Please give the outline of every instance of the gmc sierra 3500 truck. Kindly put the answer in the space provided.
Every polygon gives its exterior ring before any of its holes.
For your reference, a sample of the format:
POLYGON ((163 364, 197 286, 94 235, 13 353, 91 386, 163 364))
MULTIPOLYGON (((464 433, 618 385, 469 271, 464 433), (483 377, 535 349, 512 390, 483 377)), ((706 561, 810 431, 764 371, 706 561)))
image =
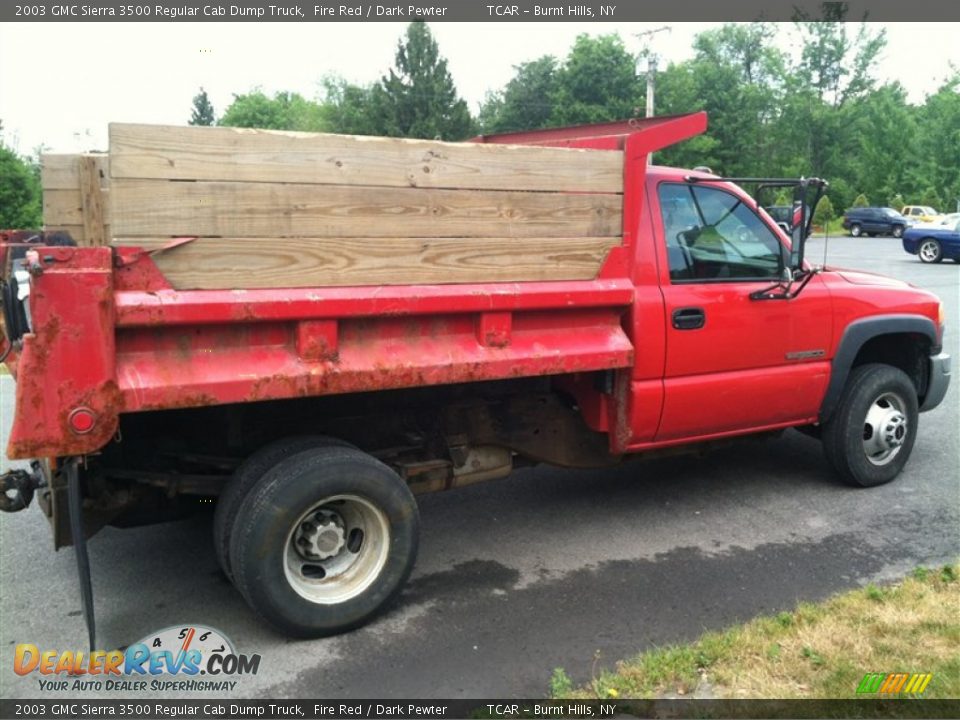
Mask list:
POLYGON ((536 463, 578 468, 611 466, 632 455, 708 447, 731 438, 796 428, 818 436, 839 479, 863 488, 892 481, 906 465, 918 433, 919 414, 940 404, 949 385, 949 357, 943 353, 944 313, 938 297, 899 281, 861 272, 815 267, 803 258, 810 221, 786 234, 739 185, 793 187, 805 219, 826 184, 818 180, 726 179, 704 172, 647 165, 649 154, 704 131, 707 117, 701 114, 482 137, 470 144, 285 134, 210 128, 117 128, 110 154, 111 245, 92 247, 51 244, 49 236, 7 233, 3 256, 4 359, 16 381, 15 416, 6 453, 33 466, 4 475, 4 510, 21 510, 36 496, 52 526, 55 547, 75 546, 92 646, 94 621, 86 540, 104 525, 129 526, 182 517, 215 499, 214 544, 223 570, 257 613, 290 636, 315 637, 360 626, 398 594, 414 566, 420 528, 415 495, 508 475, 514 467, 536 463), (402 171, 396 182, 371 176, 377 165, 402 171), (558 190, 552 180, 564 172, 574 179, 558 190), (310 156, 311 142, 337 147, 310 156), (382 219, 353 228, 375 210, 382 219))

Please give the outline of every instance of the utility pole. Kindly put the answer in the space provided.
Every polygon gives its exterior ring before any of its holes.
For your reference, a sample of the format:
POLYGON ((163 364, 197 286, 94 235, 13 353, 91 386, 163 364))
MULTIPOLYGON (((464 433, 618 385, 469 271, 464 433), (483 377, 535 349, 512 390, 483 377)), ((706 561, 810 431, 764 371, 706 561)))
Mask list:
MULTIPOLYGON (((654 116, 655 110, 655 83, 659 57, 652 49, 653 38, 659 33, 672 31, 671 25, 657 28, 635 34, 642 41, 642 48, 637 60, 637 75, 640 75, 640 60, 646 58, 646 99, 645 116, 649 118, 654 116)), ((652 163, 653 154, 648 154, 648 164, 652 163)))

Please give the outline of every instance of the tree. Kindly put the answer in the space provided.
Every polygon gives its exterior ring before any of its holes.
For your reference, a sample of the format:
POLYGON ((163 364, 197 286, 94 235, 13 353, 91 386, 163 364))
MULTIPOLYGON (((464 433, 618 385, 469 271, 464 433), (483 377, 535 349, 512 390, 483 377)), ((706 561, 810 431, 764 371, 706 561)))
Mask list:
POLYGON ((848 166, 866 195, 875 199, 888 198, 906 185, 908 169, 916 156, 915 140, 916 126, 913 113, 907 104, 905 89, 896 82, 884 86, 870 93, 857 104, 854 125, 856 146, 857 150, 848 166))
POLYGON ((474 124, 465 101, 459 97, 445 59, 440 55, 438 45, 426 24, 422 20, 409 23, 404 37, 398 44, 394 66, 372 89, 369 102, 372 123, 381 133, 390 136, 420 138, 440 138, 446 140, 462 140, 474 133, 474 124))
POLYGON ((556 89, 551 98, 553 107, 550 118, 551 125, 567 125, 627 119, 637 115, 637 108, 644 101, 640 80, 636 77, 635 59, 626 49, 620 37, 616 35, 606 35, 593 38, 583 33, 577 37, 566 59, 556 75, 556 89))
POLYGON ((16 154, 13 150, 0 143, 0 228, 21 229, 39 228, 42 223, 41 192, 38 170, 32 163, 16 154))
POLYGON ((514 66, 515 74, 502 91, 489 95, 481 108, 479 121, 483 131, 489 133, 543 128, 549 126, 554 112, 554 99, 557 93, 558 84, 557 61, 553 56, 544 56, 535 60, 514 66))
POLYGON ((803 46, 797 72, 806 85, 814 89, 820 101, 838 107, 869 92, 874 86, 873 70, 879 55, 886 45, 885 29, 872 33, 865 23, 861 23, 854 38, 850 37, 846 20, 849 9, 847 3, 825 2, 821 5, 822 19, 801 18, 795 25, 800 34, 803 46))
POLYGON ((777 139, 772 126, 779 115, 785 59, 782 53, 773 46, 774 26, 769 23, 756 22, 746 25, 731 24, 699 34, 694 41, 695 57, 690 63, 698 109, 706 110, 710 118, 710 135, 716 142, 712 168, 726 174, 749 175, 781 174, 788 163, 781 155, 784 146, 777 139))
POLYGON ((924 106, 917 111, 917 160, 911 174, 914 193, 923 192, 931 185, 936 194, 945 204, 945 209, 955 210, 960 202, 960 70, 954 70, 952 76, 946 80, 937 92, 927 97, 924 106))
POLYGON ((813 215, 813 224, 826 230, 830 221, 835 217, 835 211, 833 205, 828 196, 824 195, 819 201, 813 215))
POLYGON ((944 204, 942 199, 933 187, 928 187, 922 192, 921 197, 920 204, 937 209, 943 208, 944 204))
POLYGON ((802 46, 800 57, 787 74, 782 119, 794 135, 791 143, 805 154, 810 174, 828 178, 843 177, 852 179, 858 172, 851 166, 857 159, 848 149, 858 144, 858 103, 872 91, 877 60, 886 43, 885 31, 873 32, 862 22, 855 35, 851 36, 846 19, 849 9, 847 3, 822 3, 822 18, 815 20, 804 18, 794 24, 802 46))
POLYGON ((329 76, 322 81, 325 91, 324 102, 327 130, 334 133, 364 135, 385 135, 383 128, 378 127, 371 111, 373 87, 354 85, 339 77, 329 76))
POLYGON ((188 123, 195 126, 210 126, 214 124, 215 120, 215 113, 214 108, 204 88, 200 86, 200 92, 194 96, 192 103, 191 117, 188 123))
POLYGON ((325 108, 318 103, 307 100, 297 93, 277 92, 272 98, 263 93, 259 88, 243 95, 234 95, 234 99, 224 112, 218 123, 222 126, 305 131, 325 131, 327 127, 326 113, 325 108))
POLYGON ((852 207, 869 207, 870 203, 868 199, 865 195, 861 193, 855 198, 853 202, 852 207))

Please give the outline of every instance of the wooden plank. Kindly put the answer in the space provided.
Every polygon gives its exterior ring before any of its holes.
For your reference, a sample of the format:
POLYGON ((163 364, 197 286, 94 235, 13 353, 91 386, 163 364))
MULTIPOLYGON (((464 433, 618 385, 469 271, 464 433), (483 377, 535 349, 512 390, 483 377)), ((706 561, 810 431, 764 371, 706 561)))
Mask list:
POLYGON ((96 159, 88 156, 80 156, 79 161, 80 189, 82 213, 85 240, 86 244, 94 246, 101 246, 106 244, 107 240, 104 235, 104 209, 100 175, 96 159))
POLYGON ((92 153, 88 154, 45 154, 41 156, 41 181, 43 189, 43 213, 45 229, 69 232, 73 239, 80 245, 88 245, 92 242, 103 244, 109 237, 109 195, 106 189, 109 183, 109 158, 104 154, 92 153), (88 188, 86 202, 93 213, 98 211, 92 207, 94 187, 99 194, 99 215, 101 219, 100 229, 93 232, 84 226, 97 221, 85 213, 84 194, 81 188, 81 170, 83 166, 87 175, 85 183, 88 188))
MULTIPOLYGON (((43 190, 43 217, 45 227, 67 225, 84 226, 83 198, 79 186, 71 190, 43 190)), ((102 216, 105 225, 111 223, 110 191, 101 190, 102 216)))
POLYGON ((44 190, 65 189, 79 189, 80 185, 79 162, 80 157, 88 157, 93 158, 103 187, 109 187, 109 159, 106 154, 90 153, 85 155, 75 154, 41 154, 41 184, 44 190))
POLYGON ((623 193, 623 152, 507 145, 494 145, 228 128, 186 127, 110 124, 110 170, 113 178, 136 178, 258 182, 287 182, 343 185, 504 190, 623 193))
POLYGON ((173 182, 150 180, 115 180, 110 191, 113 230, 119 236, 326 237, 537 237, 568 236, 585 237, 612 236, 621 234, 622 196, 613 194, 573 194, 506 192, 404 188, 375 188, 244 182, 173 182))
MULTIPOLYGON (((153 254, 152 259, 176 289, 228 289, 284 287, 342 286, 577 280, 594 279, 610 249, 619 244, 619 238, 599 237, 527 238, 520 242, 511 237, 484 238, 480 241, 467 238, 310 238, 288 239, 266 238, 204 238, 153 254)), ((156 250, 169 243, 169 238, 127 238, 114 240, 113 246, 128 245, 156 250)))

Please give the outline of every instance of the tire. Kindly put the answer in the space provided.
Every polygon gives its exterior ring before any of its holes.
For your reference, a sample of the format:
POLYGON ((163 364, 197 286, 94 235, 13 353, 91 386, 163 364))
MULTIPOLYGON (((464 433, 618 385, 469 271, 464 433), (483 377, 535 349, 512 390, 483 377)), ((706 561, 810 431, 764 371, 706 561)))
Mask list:
POLYGON ((918 256, 922 262, 930 264, 943 262, 943 254, 941 245, 936 239, 930 238, 926 238, 921 241, 917 251, 918 256))
POLYGON ((898 239, 902 237, 904 232, 904 226, 897 225, 892 227, 892 233, 893 237, 898 239))
POLYGON ((850 232, 851 236, 856 237, 860 237, 862 234, 862 227, 858 224, 855 223, 850 226, 850 232))
POLYGON ((826 457, 841 479, 852 486, 871 487, 892 481, 901 471, 909 458, 916 438, 919 412, 916 390, 908 376, 900 369, 885 364, 868 364, 852 369, 834 415, 823 425, 822 440, 826 457))
POLYGON ((283 438, 263 446, 247 458, 238 468, 219 496, 215 508, 213 525, 214 543, 217 559, 223 572, 232 583, 233 577, 229 556, 230 539, 238 509, 249 490, 268 471, 281 461, 293 455, 312 448, 327 446, 354 447, 347 443, 330 437, 315 435, 306 435, 283 438))
POLYGON ((241 503, 230 542, 230 560, 236 586, 253 609, 270 624, 291 637, 314 638, 342 632, 364 624, 398 595, 414 567, 419 539, 419 512, 413 495, 401 478, 386 465, 355 448, 319 447, 306 450, 279 462, 256 483, 241 503))

